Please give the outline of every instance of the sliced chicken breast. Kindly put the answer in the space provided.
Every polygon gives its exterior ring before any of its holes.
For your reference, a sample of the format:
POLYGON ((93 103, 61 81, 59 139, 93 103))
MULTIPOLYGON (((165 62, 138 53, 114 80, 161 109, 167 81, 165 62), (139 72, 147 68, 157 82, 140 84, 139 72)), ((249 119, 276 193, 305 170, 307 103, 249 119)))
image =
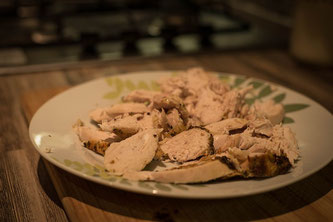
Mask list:
POLYGON ((247 127, 248 122, 249 121, 244 119, 238 118, 229 118, 231 119, 227 119, 207 125, 205 127, 211 134, 215 135, 224 134, 228 134, 231 132, 243 129, 247 127))
POLYGON ((112 132, 118 135, 123 138, 126 138, 142 130, 156 128, 161 128, 166 129, 166 118, 164 112, 160 112, 156 110, 154 110, 143 114, 139 114, 129 115, 128 114, 121 116, 119 116, 109 121, 103 121, 100 125, 101 129, 105 131, 112 132))
POLYGON ((74 131, 78 136, 80 141, 83 142, 83 146, 99 154, 104 155, 105 151, 107 148, 111 143, 120 141, 122 139, 117 135, 115 134, 110 132, 102 131, 100 129, 84 126, 82 122, 80 121, 75 125, 73 127, 74 131))
POLYGON ((134 90, 122 98, 123 101, 126 102, 144 103, 150 103, 153 101, 153 97, 158 94, 162 94, 160 92, 145 90, 134 90))
POLYGON ((252 121, 249 121, 248 128, 247 130, 251 131, 251 133, 255 136, 262 136, 271 137, 273 134, 273 127, 272 123, 268 119, 260 117, 252 121))
POLYGON ((94 141, 107 140, 111 142, 115 141, 120 139, 116 134, 104 131, 98 130, 100 129, 84 126, 80 126, 78 127, 74 127, 74 131, 78 136, 81 142, 82 141, 94 141))
POLYGON ((127 138, 129 136, 133 135, 142 129, 153 128, 151 116, 142 114, 135 114, 133 115, 128 115, 120 116, 109 121, 103 121, 100 125, 100 126, 102 130, 115 133, 123 138, 127 138))
POLYGON ((209 89, 206 89, 201 91, 200 95, 198 95, 198 100, 192 114, 193 115, 199 118, 203 124, 204 125, 205 125, 222 120, 224 114, 223 105, 221 101, 222 97, 216 94, 212 91, 209 89))
POLYGON ((141 103, 119 103, 121 104, 116 104, 110 107, 98 108, 94 110, 90 113, 90 118, 95 121, 95 122, 100 123, 103 121, 108 121, 120 115, 126 114, 130 114, 145 113, 150 111, 150 110, 145 104, 141 103))
POLYGON ((252 86, 250 86, 245 88, 238 90, 240 89, 234 89, 223 94, 221 102, 222 102, 222 107, 223 119, 238 117, 242 117, 241 116, 243 112, 243 107, 246 106, 244 98, 249 91, 252 90, 252 86))
POLYGON ((212 158, 210 157, 200 161, 195 161, 195 163, 186 165, 162 171, 151 171, 131 172, 125 173, 123 176, 126 178, 133 180, 145 180, 161 182, 166 183, 198 183, 205 182, 213 180, 220 178, 228 178, 233 177, 240 174, 236 170, 230 169, 226 163, 220 158, 216 157, 212 158))
POLYGON ((152 107, 159 110, 163 109, 167 111, 173 109, 177 109, 180 114, 180 116, 182 119, 185 125, 187 124, 189 116, 188 112, 185 107, 184 103, 182 101, 178 96, 162 94, 154 95, 152 107))
POLYGON ((174 135, 179 133, 187 129, 184 123, 183 118, 182 120, 180 114, 177 109, 172 109, 167 113, 166 117, 167 119, 168 129, 169 127, 168 131, 169 131, 171 135, 174 135))
POLYGON ((285 153, 288 159, 293 166, 295 165, 296 160, 298 160, 300 156, 300 153, 298 145, 295 134, 288 126, 276 125, 273 129, 273 133, 272 140, 278 143, 278 147, 285 153))
POLYGON ((194 128, 189 130, 184 131, 169 139, 164 143, 160 145, 162 152, 168 156, 170 160, 179 162, 183 162, 196 159, 202 156, 211 154, 213 152, 212 145, 213 139, 210 133, 203 129, 198 128, 194 128))
POLYGON ((284 109, 282 104, 277 104, 272 100, 268 100, 263 102, 256 101, 250 110, 250 113, 255 113, 255 115, 260 116, 262 116, 268 119, 274 125, 281 123, 284 117, 284 109))
POLYGON ((120 142, 112 143, 107 149, 105 153, 104 160, 104 164, 107 170, 115 174, 120 175, 126 172, 133 171, 139 171, 143 169, 146 165, 152 161, 155 155, 156 151, 158 147, 158 143, 159 133, 162 131, 159 129, 149 129, 138 133, 120 142))

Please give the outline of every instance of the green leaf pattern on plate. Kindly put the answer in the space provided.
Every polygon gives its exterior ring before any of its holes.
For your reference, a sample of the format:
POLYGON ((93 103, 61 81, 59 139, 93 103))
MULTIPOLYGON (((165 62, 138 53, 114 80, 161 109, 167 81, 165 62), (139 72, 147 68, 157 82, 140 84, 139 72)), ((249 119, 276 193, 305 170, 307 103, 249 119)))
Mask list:
POLYGON ((295 123, 294 122, 294 120, 292 118, 285 116, 283 120, 282 119, 283 124, 295 123))
POLYGON ((252 81, 247 85, 252 85, 254 89, 258 89, 260 87, 265 83, 257 81, 256 81, 252 81))
POLYGON ((137 83, 136 83, 131 80, 125 80, 115 77, 107 77, 106 80, 107 84, 113 88, 113 90, 107 93, 103 96, 103 98, 108 99, 116 99, 120 97, 120 96, 125 90, 129 92, 130 91, 141 89, 145 90, 149 90, 158 91, 159 87, 156 81, 145 81, 141 80, 137 83))
MULTIPOLYGON (((139 187, 150 190, 157 190, 161 191, 168 192, 172 191, 173 188, 175 188, 183 190, 188 190, 187 185, 164 184, 163 183, 151 182, 134 182, 111 174, 103 167, 99 165, 94 166, 88 163, 82 163, 78 161, 68 160, 70 159, 64 159, 62 163, 67 166, 75 170, 90 176, 98 177, 104 180, 112 182, 118 182, 121 184, 128 186, 132 186, 134 184, 132 183, 137 183, 139 187)), ((61 163, 62 162, 57 159, 54 158, 56 161, 61 163)))
POLYGON ((236 79, 235 77, 234 84, 230 87, 234 88, 237 88, 238 87, 247 80, 245 77, 237 77, 236 79))
POLYGON ((268 85, 264 87, 259 91, 258 98, 260 99, 269 95, 273 92, 270 85, 268 85))
POLYGON ((310 105, 306 104, 302 104, 296 103, 298 104, 288 104, 284 105, 284 109, 286 113, 287 113, 298 111, 306 108, 310 105))
POLYGON ((120 183, 126 185, 131 186, 132 185, 131 181, 130 181, 127 179, 122 178, 120 181, 120 183))
POLYGON ((280 103, 285 99, 286 95, 285 93, 280 93, 282 94, 279 94, 272 99, 277 103, 280 103))
POLYGON ((188 190, 188 187, 184 185, 176 184, 171 184, 172 187, 180 190, 188 190))
POLYGON ((154 187, 151 186, 150 183, 146 183, 146 182, 139 181, 138 184, 139 187, 149 190, 154 190, 154 187))
POLYGON ((130 90, 131 91, 135 90, 136 88, 136 87, 132 81, 130 80, 126 80, 125 83, 126 88, 130 90))
MULTIPOLYGON (((106 180, 116 181, 118 177, 112 175, 107 172, 104 167, 97 165, 94 166, 88 163, 82 163, 78 161, 73 161, 68 159, 64 159, 63 162, 65 165, 77 171, 81 172, 90 176, 93 176, 100 177, 106 180)), ((57 160, 55 161, 62 162, 58 160, 57 160)))
POLYGON ((222 82, 226 83, 230 83, 230 76, 223 75, 219 75, 218 77, 222 82))
POLYGON ((156 189, 165 191, 169 192, 173 189, 171 187, 166 184, 159 183, 155 183, 155 187, 156 189))

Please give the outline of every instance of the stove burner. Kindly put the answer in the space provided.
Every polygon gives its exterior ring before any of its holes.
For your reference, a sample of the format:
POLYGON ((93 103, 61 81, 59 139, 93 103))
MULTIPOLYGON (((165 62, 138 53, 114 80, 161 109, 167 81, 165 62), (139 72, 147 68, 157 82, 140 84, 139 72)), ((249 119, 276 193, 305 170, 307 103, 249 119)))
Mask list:
MULTIPOLYGON (((256 33, 256 27, 232 15, 222 3, 217 7, 207 7, 204 1, 149 1, 118 0, 114 1, 104 0, 77 0, 73 1, 43 0, 36 4, 24 5, 17 1, 13 8, 0 15, 0 48, 19 47, 24 50, 28 57, 32 55, 40 57, 39 62, 46 63, 55 60, 109 59, 120 58, 126 56, 154 56, 166 53, 181 53, 196 52, 204 50, 218 49, 221 45, 226 46, 223 39, 235 34, 246 35, 252 32, 256 33), (59 50, 53 53, 47 53, 53 50, 59 50), (57 58, 48 58, 55 54, 57 58), (48 56, 39 56, 44 54, 48 56)), ((34 63, 34 58, 28 60, 30 62, 34 63)), ((0 13, 2 8, 0 4, 0 13)), ((234 44, 233 40, 230 45, 234 44)))

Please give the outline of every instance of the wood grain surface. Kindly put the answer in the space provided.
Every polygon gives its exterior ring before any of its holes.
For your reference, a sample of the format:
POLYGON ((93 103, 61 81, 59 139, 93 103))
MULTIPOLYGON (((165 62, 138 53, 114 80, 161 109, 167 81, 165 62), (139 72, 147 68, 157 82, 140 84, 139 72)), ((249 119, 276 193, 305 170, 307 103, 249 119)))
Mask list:
POLYGON ((240 198, 213 200, 192 200, 155 197, 127 192, 107 187, 90 182, 70 174, 54 166, 42 159, 34 149, 29 139, 28 130, 28 124, 34 112, 49 98, 67 88, 98 77, 134 71, 172 69, 184 69, 195 66, 201 66, 209 70, 237 73, 272 81, 294 89, 303 93, 320 103, 332 112, 333 108, 332 90, 332 79, 333 73, 331 69, 307 67, 296 63, 282 50, 258 50, 253 51, 229 52, 225 54, 217 54, 123 61, 114 62, 100 66, 70 69, 61 69, 50 72, 27 73, 18 75, 2 76, 0 80, 0 153, 0 221, 142 221, 146 220, 161 221, 245 221, 253 220, 276 221, 333 221, 333 166, 333 162, 315 174, 299 182, 272 192, 240 198))

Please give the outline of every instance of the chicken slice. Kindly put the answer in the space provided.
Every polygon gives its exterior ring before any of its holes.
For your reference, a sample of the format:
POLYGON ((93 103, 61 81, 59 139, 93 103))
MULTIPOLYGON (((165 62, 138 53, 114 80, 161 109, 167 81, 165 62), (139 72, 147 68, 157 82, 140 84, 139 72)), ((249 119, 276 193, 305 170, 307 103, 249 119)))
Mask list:
POLYGON ((184 131, 169 139, 164 143, 159 146, 164 154, 168 155, 169 159, 175 161, 179 162, 183 162, 196 159, 201 156, 208 155, 212 153, 212 145, 213 139, 210 133, 203 129, 198 128, 195 128, 185 131, 184 131))
POLYGON ((272 100, 268 100, 263 102, 256 101, 251 108, 249 112, 250 114, 254 114, 257 116, 261 116, 266 118, 274 125, 281 123, 284 117, 284 109, 282 104, 277 104, 272 100))
POLYGON ((184 122, 181 118, 179 113, 177 109, 171 109, 167 114, 166 116, 167 120, 168 127, 171 128, 167 131, 169 131, 171 135, 177 134, 185 130, 186 130, 186 125, 185 127, 184 122))
POLYGON ((251 137, 245 134, 241 135, 241 139, 239 145, 239 149, 248 149, 252 153, 265 153, 269 152, 277 156, 285 156, 289 161, 291 165, 295 165, 296 160, 299 158, 300 154, 295 135, 289 127, 284 126, 280 125, 273 126, 273 132, 271 137, 269 138, 262 137, 262 138, 255 137, 251 137))
POLYGON ((93 128, 85 126, 78 126, 73 128, 75 132, 78 136, 81 142, 82 141, 98 141, 102 140, 110 142, 119 141, 120 138, 115 134, 114 133, 102 131, 96 128, 93 128))
POLYGON ((158 82, 163 93, 179 96, 180 98, 184 98, 190 95, 194 95, 198 93, 199 90, 208 85, 210 80, 215 77, 217 79, 216 77, 212 75, 208 75, 202 68, 193 68, 181 73, 177 76, 169 77, 165 79, 162 79, 158 82))
POLYGON ((272 140, 278 143, 279 148, 285 153, 288 159, 293 166, 299 157, 300 153, 297 141, 295 135, 295 134, 289 127, 280 125, 277 125, 273 127, 273 133, 272 140))
POLYGON ((213 80, 210 80, 209 87, 214 93, 221 96, 225 94, 226 92, 230 91, 230 86, 226 84, 221 81, 215 79, 211 79, 213 80))
POLYGON ((228 118, 241 117, 243 110, 244 106, 246 107, 245 101, 244 99, 247 93, 251 90, 252 90, 252 86, 250 86, 245 88, 238 90, 240 89, 234 89, 230 91, 229 91, 222 95, 222 108, 221 112, 223 113, 223 118, 227 119, 228 118))
POLYGON ((110 107, 98 108, 94 110, 90 113, 90 118, 95 121, 95 122, 100 123, 103 121, 107 121, 111 120, 117 116, 125 114, 130 114, 145 113, 150 111, 150 110, 145 104, 139 103, 119 103, 121 104, 116 104, 110 107))
POLYGON ((269 151, 262 153, 252 153, 248 150, 242 150, 235 148, 230 148, 225 152, 218 156, 225 156, 229 161, 229 165, 231 165, 238 171, 241 176, 245 178, 258 177, 270 177, 275 176, 281 174, 287 173, 291 167, 291 165, 287 157, 283 154, 278 155, 273 152, 269 151))
POLYGON ((222 134, 218 135, 215 135, 214 138, 214 144, 213 142, 215 153, 222 153, 229 149, 227 148, 234 147, 239 147, 240 142, 241 138, 239 134, 233 135, 229 135, 222 134))
POLYGON ((277 155, 271 152, 265 152, 267 153, 255 154, 250 154, 247 161, 248 161, 248 168, 243 168, 244 172, 248 172, 246 174, 247 177, 272 177, 281 174, 287 173, 291 167, 290 163, 285 155, 277 155))
POLYGON ((114 174, 121 175, 126 172, 133 171, 138 171, 142 170, 145 166, 153 160, 156 151, 158 147, 158 143, 159 133, 162 131, 159 129, 149 129, 138 133, 120 142, 112 143, 108 148, 105 153, 104 160, 104 164, 106 169, 114 174))
POLYGON ((100 125, 101 129, 105 131, 112 132, 122 137, 122 138, 126 138, 133 135, 141 130, 156 128, 166 128, 166 119, 165 114, 161 113, 156 110, 152 110, 154 111, 141 114, 127 115, 119 116, 109 121, 103 121, 100 125))
MULTIPOLYGON (((217 151, 218 155, 224 155, 232 161, 236 169, 243 174, 244 177, 269 177, 288 172, 288 171, 295 163, 299 156, 297 145, 295 145, 294 135, 290 133, 290 129, 282 127, 284 128, 278 129, 280 134, 274 133, 271 138, 260 138, 251 136, 245 132, 241 134, 237 134, 237 139, 229 141, 230 146, 229 148, 225 146, 221 153, 217 151), (288 138, 289 136, 293 138, 288 138)), ((227 144, 228 140, 223 141, 227 144)), ((223 136, 230 137, 227 134, 223 136)))
POLYGON ((105 155, 105 153, 106 149, 110 146, 111 142, 101 140, 99 141, 89 140, 91 141, 87 141, 83 142, 83 146, 88 149, 94 152, 103 156, 105 155))
POLYGON ((122 98, 123 101, 126 102, 144 103, 152 103, 153 99, 154 96, 158 94, 162 94, 160 92, 145 90, 134 90, 122 98))
POLYGON ((213 180, 220 178, 230 178, 240 174, 235 170, 230 168, 225 162, 225 158, 215 157, 209 157, 199 161, 194 161, 194 163, 190 163, 185 166, 182 166, 162 171, 151 171, 131 172, 125 173, 123 176, 128 179, 144 181, 145 180, 160 182, 165 183, 198 183, 205 182, 213 180))
POLYGON ((221 120, 224 114, 222 103, 221 104, 222 97, 216 94, 212 91, 209 89, 204 89, 206 90, 201 90, 201 92, 199 96, 198 95, 198 100, 196 105, 193 111, 193 115, 199 118, 203 124, 204 125, 219 121, 221 120))
POLYGON ((223 134, 227 134, 239 131, 243 130, 246 128, 249 121, 244 119, 238 118, 229 118, 231 119, 227 119, 207 125, 205 127, 211 134, 216 135, 223 134))
POLYGON ((187 95, 189 93, 185 92, 185 88, 186 84, 185 80, 181 74, 180 76, 176 76, 170 77, 161 78, 158 82, 158 83, 160 86, 162 92, 166 94, 174 95, 180 97, 187 96, 187 95), (185 95, 183 94, 187 94, 185 95))
POLYGON ((120 141, 122 139, 117 135, 115 134, 110 132, 102 131, 99 129, 88 127, 83 125, 82 121, 78 121, 78 123, 73 126, 74 133, 75 132, 78 136, 80 141, 83 142, 83 146, 99 154, 104 155, 105 151, 107 148, 111 143, 120 141))
POLYGON ((218 94, 213 91, 209 88, 202 89, 198 96, 198 100, 195 107, 193 112, 191 114, 198 117, 203 123, 205 125, 219 121, 222 119, 234 118, 243 116, 246 111, 248 106, 245 103, 244 97, 252 88, 251 86, 240 90, 236 89, 230 91, 226 91, 223 93, 218 94))
POLYGON ((150 117, 146 115, 146 119, 144 114, 135 114, 133 115, 128 115, 120 116, 109 121, 103 121, 100 125, 101 129, 105 131, 112 132, 117 134, 124 138, 133 135, 139 131, 142 127, 146 126, 145 128, 149 128, 148 126, 149 124, 151 129, 152 127, 152 122, 151 117, 150 117))
POLYGON ((249 121, 248 129, 247 130, 251 131, 254 136, 262 136, 271 137, 273 134, 273 126, 270 120, 260 117, 262 118, 258 118, 252 121, 249 121))
POLYGON ((189 116, 188 112, 185 107, 184 103, 182 101, 178 96, 162 94, 159 94, 154 96, 153 101, 152 108, 158 109, 159 110, 163 109, 167 111, 175 108, 176 109, 179 111, 180 115, 180 116, 184 122, 185 126, 187 124, 189 116))
POLYGON ((201 68, 191 68, 186 71, 181 73, 177 76, 166 78, 168 79, 163 79, 159 81, 162 92, 169 94, 176 95, 182 98, 184 98, 191 95, 195 95, 200 94, 200 90, 208 86, 214 91, 219 94, 221 94, 229 90, 229 86, 223 83, 219 80, 217 76, 210 74, 206 72, 201 68))

